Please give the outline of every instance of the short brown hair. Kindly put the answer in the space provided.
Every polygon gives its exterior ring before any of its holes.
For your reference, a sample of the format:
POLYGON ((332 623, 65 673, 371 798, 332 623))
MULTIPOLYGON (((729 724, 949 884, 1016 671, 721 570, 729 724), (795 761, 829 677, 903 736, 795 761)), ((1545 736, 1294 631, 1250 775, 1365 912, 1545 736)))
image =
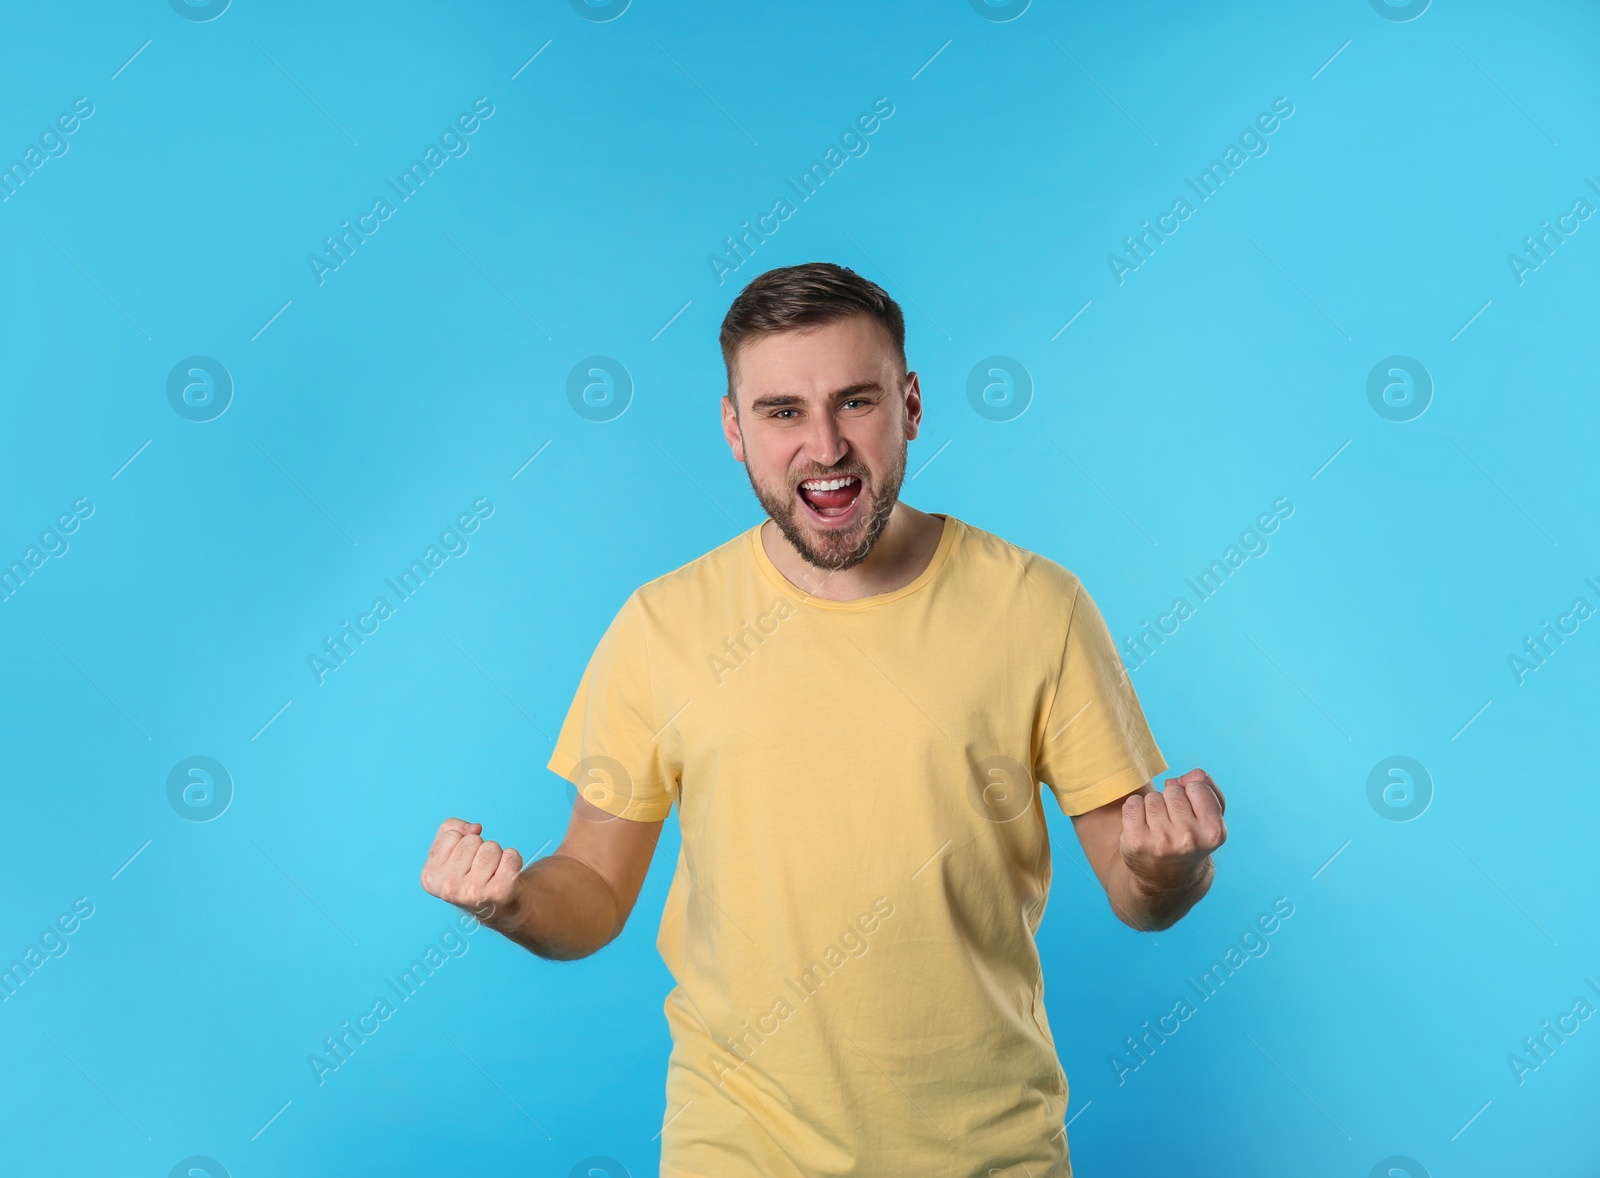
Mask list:
POLYGON ((904 318, 901 308, 879 285, 847 268, 828 262, 813 262, 769 270, 753 279, 734 299, 720 327, 720 345, 728 376, 728 396, 733 397, 733 358, 739 346, 752 337, 832 322, 855 314, 868 313, 884 326, 899 355, 902 371, 906 367, 904 318))

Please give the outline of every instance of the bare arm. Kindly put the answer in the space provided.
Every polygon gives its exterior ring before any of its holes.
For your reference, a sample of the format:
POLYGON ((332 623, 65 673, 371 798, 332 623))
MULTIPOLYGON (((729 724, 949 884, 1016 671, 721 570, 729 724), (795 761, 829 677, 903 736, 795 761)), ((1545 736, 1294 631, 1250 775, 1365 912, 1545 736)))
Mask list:
POLYGON ((578 796, 566 833, 555 853, 524 868, 518 851, 481 838, 482 825, 450 817, 439 828, 421 875, 423 889, 478 916, 481 921, 537 955, 552 960, 572 960, 595 953, 620 934, 641 890, 663 823, 620 820, 578 796))
POLYGON ((1202 769, 1193 769, 1179 778, 1167 779, 1165 792, 1157 792, 1150 783, 1125 797, 1072 818, 1075 831, 1117 917, 1136 930, 1161 930, 1173 925, 1205 895, 1216 871, 1210 854, 1226 840, 1223 793, 1202 769))

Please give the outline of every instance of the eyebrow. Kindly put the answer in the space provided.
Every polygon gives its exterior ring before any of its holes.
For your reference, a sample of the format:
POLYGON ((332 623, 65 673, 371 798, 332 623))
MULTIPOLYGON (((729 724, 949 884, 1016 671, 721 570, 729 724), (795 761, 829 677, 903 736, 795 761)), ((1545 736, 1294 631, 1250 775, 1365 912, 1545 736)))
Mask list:
MULTIPOLYGON (((797 394, 783 393, 769 395, 758 398, 751 402, 752 410, 787 407, 803 407, 806 403, 805 399, 797 394)), ((836 401, 854 396, 864 392, 883 392, 883 387, 875 381, 868 381, 847 386, 832 393, 830 399, 836 401)))

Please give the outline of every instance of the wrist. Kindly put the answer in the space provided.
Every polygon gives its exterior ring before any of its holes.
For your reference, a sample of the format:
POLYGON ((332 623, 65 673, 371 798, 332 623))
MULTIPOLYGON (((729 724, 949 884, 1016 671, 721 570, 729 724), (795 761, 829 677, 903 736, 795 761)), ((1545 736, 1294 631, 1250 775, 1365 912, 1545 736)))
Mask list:
POLYGON ((513 896, 508 900, 487 900, 475 906, 469 907, 468 911, 484 926, 503 935, 512 936, 520 926, 523 914, 526 910, 526 881, 519 875, 515 881, 513 896))
POLYGON ((1146 871, 1143 875, 1127 865, 1128 908, 1133 919, 1123 918, 1133 927, 1149 930, 1165 929, 1175 923, 1209 890, 1215 870, 1213 861, 1208 856, 1199 862, 1146 871))
POLYGON ((1168 861, 1140 868, 1129 864, 1128 869, 1131 884, 1140 895, 1155 898, 1188 892, 1209 882, 1214 870, 1212 857, 1208 855, 1198 860, 1180 861, 1168 861))

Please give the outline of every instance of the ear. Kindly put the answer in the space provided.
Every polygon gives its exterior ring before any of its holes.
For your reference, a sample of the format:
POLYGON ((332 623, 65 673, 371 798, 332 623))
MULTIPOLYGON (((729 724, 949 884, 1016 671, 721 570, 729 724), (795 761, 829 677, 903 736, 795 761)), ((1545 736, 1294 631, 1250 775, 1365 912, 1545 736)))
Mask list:
POLYGON ((922 416, 922 404, 918 374, 914 371, 907 374, 908 383, 905 392, 906 440, 913 440, 918 436, 920 423, 922 416))
POLYGON ((725 438, 736 460, 743 464, 746 460, 737 414, 731 395, 725 394, 722 400, 722 422, 725 438))

